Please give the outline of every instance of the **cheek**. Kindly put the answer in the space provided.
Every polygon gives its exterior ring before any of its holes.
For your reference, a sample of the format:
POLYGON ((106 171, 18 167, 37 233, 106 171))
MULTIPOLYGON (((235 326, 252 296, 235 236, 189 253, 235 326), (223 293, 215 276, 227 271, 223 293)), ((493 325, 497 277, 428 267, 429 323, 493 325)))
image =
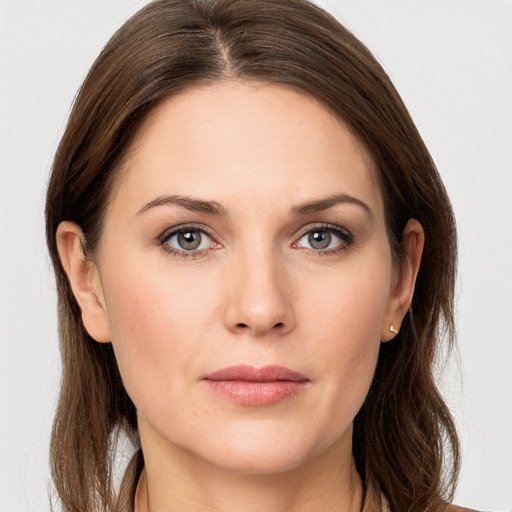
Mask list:
POLYGON ((366 265, 363 271, 357 269, 338 273, 329 280, 329 287, 303 301, 303 314, 310 328, 310 337, 316 341, 310 347, 311 360, 319 361, 316 370, 325 387, 325 403, 320 404, 325 409, 329 408, 332 425, 350 423, 363 403, 372 381, 379 352, 381 325, 389 294, 391 274, 387 266, 381 263, 374 265, 366 265))
POLYGON ((389 296, 391 283, 391 263, 387 264, 387 258, 365 258, 355 264, 329 274, 309 281, 305 286, 301 301, 302 315, 305 319, 305 323, 311 326, 324 341, 326 346, 335 346, 344 351, 364 354, 366 345, 373 345, 380 340, 381 324, 389 296), (337 344, 336 339, 341 340, 337 344))
POLYGON ((170 276, 168 271, 148 267, 136 261, 117 261, 117 269, 109 273, 111 279, 105 283, 105 296, 112 335, 112 342, 119 368, 127 391, 137 407, 143 410, 154 401, 147 400, 147 396, 164 389, 179 395, 182 391, 181 386, 197 374, 194 370, 205 333, 209 331, 214 318, 212 298, 215 288, 212 283, 199 283, 175 273, 170 276))

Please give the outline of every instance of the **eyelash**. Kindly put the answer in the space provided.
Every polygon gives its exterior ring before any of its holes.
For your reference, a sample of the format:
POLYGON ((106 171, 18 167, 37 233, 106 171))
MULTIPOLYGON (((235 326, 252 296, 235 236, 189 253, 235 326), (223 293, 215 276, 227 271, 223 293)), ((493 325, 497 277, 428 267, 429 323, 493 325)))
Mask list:
MULTIPOLYGON (((291 246, 295 248, 301 248, 297 245, 302 238, 309 233, 317 231, 326 231, 338 237, 342 242, 335 247, 326 249, 316 249, 304 247, 302 249, 311 254, 321 256, 334 255, 345 251, 355 243, 353 234, 347 229, 333 224, 321 223, 321 224, 310 226, 302 231, 296 240, 291 246)), ((203 225, 191 224, 187 224, 177 226, 167 230, 158 237, 158 245, 167 253, 177 258, 194 259, 205 256, 210 248, 199 250, 179 250, 169 246, 167 243, 171 237, 181 232, 186 232, 187 230, 194 231, 205 234, 212 239, 213 244, 220 246, 215 240, 212 231, 203 225)))

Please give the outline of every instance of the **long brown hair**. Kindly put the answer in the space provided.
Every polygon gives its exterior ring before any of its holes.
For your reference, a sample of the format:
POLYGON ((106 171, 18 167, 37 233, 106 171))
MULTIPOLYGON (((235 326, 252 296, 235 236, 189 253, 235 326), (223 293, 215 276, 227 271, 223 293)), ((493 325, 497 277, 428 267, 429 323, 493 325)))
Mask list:
POLYGON ((381 347, 376 373, 368 396, 354 423, 353 450, 357 467, 366 486, 378 486, 386 494, 393 512, 438 510, 451 499, 458 472, 459 457, 458 442, 453 420, 436 386, 433 375, 442 337, 450 347, 453 341, 453 300, 456 263, 456 237, 453 213, 439 174, 401 99, 389 79, 368 49, 330 15, 305 0, 156 0, 141 10, 114 35, 93 65, 77 97, 66 130, 56 154, 49 186, 46 206, 47 240, 55 270, 58 289, 60 332, 63 369, 60 397, 52 435, 51 462, 54 482, 65 511, 131 510, 135 485, 144 463, 138 449, 125 476, 116 505, 112 470, 118 433, 127 433, 137 446, 136 411, 124 388, 110 344, 97 343, 88 335, 81 321, 79 309, 61 265, 56 248, 56 231, 60 221, 71 220, 83 228, 87 254, 93 254, 101 237, 102 222, 116 172, 143 120, 162 100, 196 84, 206 84, 230 78, 284 84, 310 94, 341 119, 369 151, 375 161, 384 200, 389 241, 397 264, 402 259, 401 234, 409 218, 416 218, 425 229, 426 242, 413 301, 396 340, 381 347))

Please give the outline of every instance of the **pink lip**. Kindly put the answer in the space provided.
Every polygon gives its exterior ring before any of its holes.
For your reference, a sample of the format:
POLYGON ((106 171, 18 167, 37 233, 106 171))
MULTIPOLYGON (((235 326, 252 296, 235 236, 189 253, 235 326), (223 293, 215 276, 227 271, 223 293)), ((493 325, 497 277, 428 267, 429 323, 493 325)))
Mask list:
POLYGON ((305 376, 286 368, 274 365, 257 368, 247 365, 238 365, 221 369, 205 376, 203 380, 211 390, 244 405, 259 406, 271 405, 280 401, 297 395, 302 391, 309 381, 305 376))

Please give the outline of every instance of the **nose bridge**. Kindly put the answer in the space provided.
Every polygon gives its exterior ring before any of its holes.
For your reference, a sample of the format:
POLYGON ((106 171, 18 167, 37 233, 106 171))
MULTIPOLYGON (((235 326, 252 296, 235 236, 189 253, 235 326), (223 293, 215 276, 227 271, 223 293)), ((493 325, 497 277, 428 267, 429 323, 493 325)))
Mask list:
POLYGON ((255 335, 263 335, 271 331, 282 333, 289 331, 294 326, 294 318, 289 285, 286 278, 286 267, 281 252, 269 242, 257 243, 246 244, 238 250, 231 267, 231 291, 226 313, 226 325, 231 330, 250 332, 255 335))

